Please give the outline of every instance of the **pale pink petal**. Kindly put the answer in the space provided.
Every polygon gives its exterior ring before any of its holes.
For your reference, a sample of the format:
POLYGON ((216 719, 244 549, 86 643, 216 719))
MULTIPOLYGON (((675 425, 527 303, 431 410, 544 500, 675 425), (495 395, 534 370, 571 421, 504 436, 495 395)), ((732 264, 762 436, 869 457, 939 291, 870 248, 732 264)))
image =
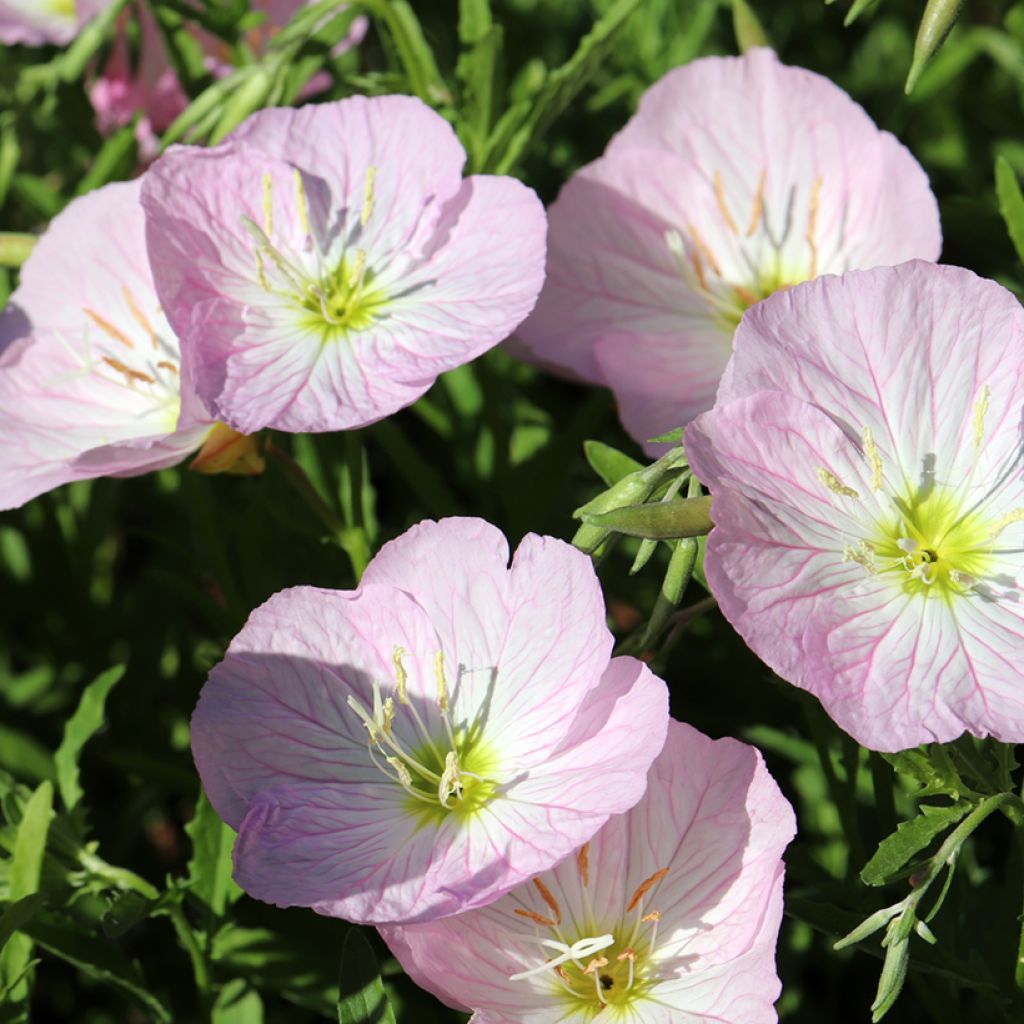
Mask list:
POLYGON ((14 507, 63 482, 106 475, 132 475, 175 464, 201 445, 212 425, 179 372, 177 341, 159 307, 146 261, 138 182, 111 185, 75 200, 55 218, 22 269, 20 282, 0 320, 0 434, 5 442, 0 451, 0 507, 14 507))
POLYGON ((460 178, 464 154, 450 126, 415 98, 391 96, 254 114, 224 145, 210 150, 175 147, 152 167, 144 191, 150 251, 168 317, 184 341, 187 365, 211 413, 244 433, 267 425, 290 431, 336 430, 369 424, 409 404, 430 387, 438 373, 464 363, 506 337, 531 308, 543 278, 545 219, 535 194, 508 178, 460 178), (359 316, 345 320, 351 294, 359 316))

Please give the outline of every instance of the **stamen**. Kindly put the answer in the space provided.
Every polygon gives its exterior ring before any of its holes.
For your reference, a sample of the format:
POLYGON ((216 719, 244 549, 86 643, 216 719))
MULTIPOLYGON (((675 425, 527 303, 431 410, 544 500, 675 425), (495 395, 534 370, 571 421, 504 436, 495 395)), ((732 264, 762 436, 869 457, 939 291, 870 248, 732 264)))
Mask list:
POLYGON ((627 948, 616 957, 617 961, 628 960, 629 964, 629 973, 627 983, 625 987, 627 991, 632 988, 635 978, 635 964, 637 957, 636 951, 631 948, 627 948))
POLYGON ((116 359, 108 356, 104 356, 103 361, 127 378, 129 383, 135 380, 147 383, 156 384, 156 379, 143 372, 134 369, 128 366, 116 359))
POLYGON ((758 296, 745 287, 740 285, 735 284, 732 286, 734 292, 747 307, 751 306, 755 304, 759 301, 758 296))
POLYGON ((871 470, 871 490, 878 491, 882 489, 883 475, 883 463, 877 447, 873 439, 873 435, 870 427, 865 427, 863 433, 863 445, 865 457, 871 470))
POLYGON ((147 334, 150 339, 151 345, 154 351, 159 350, 159 341, 155 332, 150 322, 137 304, 131 291, 127 286, 122 286, 122 294, 134 319, 147 334))
POLYGON ((811 261, 809 277, 817 277, 818 249, 814 236, 819 206, 820 191, 823 184, 823 178, 819 175, 813 185, 809 203, 808 218, 805 239, 811 251, 811 261))
POLYGON ((626 909, 626 913, 632 912, 640 902, 648 891, 659 881, 668 874, 669 869, 667 867, 656 872, 647 879, 638 887, 626 909))
POLYGON ((373 212, 375 195, 375 183, 377 172, 377 168, 371 165, 367 170, 364 188, 364 200, 360 217, 360 223, 362 227, 366 226, 373 212))
POLYGON ((845 545, 843 551, 843 562, 854 562, 859 564, 873 575, 877 573, 877 567, 875 563, 875 550, 862 539, 856 547, 845 545))
POLYGON ((273 183, 272 175, 268 173, 264 173, 262 177, 262 202, 263 228, 264 232, 269 239, 273 234, 273 201, 272 197, 273 183))
POLYGON ((381 711, 381 725, 383 732, 386 737, 390 737, 391 733, 391 726, 396 713, 393 699, 389 697, 384 700, 381 711))
POLYGON ((760 177, 751 217, 746 233, 748 238, 753 235, 761 218, 763 211, 763 204, 766 181, 766 171, 762 170, 760 177))
POLYGON ((134 344, 126 334, 101 316, 88 308, 82 308, 85 315, 98 327, 110 337, 130 349, 134 349, 134 344))
POLYGON ((555 897, 539 878, 534 878, 533 883, 538 890, 542 898, 555 915, 555 924, 561 924, 562 920, 562 913, 559 905, 555 897))
POLYGON ((714 174, 714 188, 717 204, 725 222, 729 230, 734 234, 738 234, 738 230, 726 204, 723 179, 720 171, 716 170, 714 174))
POLYGON ((408 696, 407 687, 408 674, 403 664, 402 659, 405 653, 404 648, 396 646, 393 652, 393 663, 396 679, 398 702, 403 705, 409 705, 410 701, 408 696))
POLYGON ((534 911, 516 907, 513 912, 518 915, 528 919, 539 925, 546 927, 554 927, 558 922, 551 918, 546 917, 534 911))
POLYGON ((541 939, 541 945, 561 951, 560 955, 532 969, 512 975, 509 980, 515 981, 538 975, 555 968, 569 961, 578 962, 583 958, 591 956, 614 944, 615 938, 613 934, 607 933, 596 937, 587 937, 579 940, 571 946, 567 946, 563 943, 548 939, 541 939))
POLYGON ((845 485, 836 475, 823 467, 818 467, 816 472, 820 480, 829 490, 838 495, 858 499, 860 498, 859 493, 854 489, 845 485))
POLYGON ((438 800, 444 808, 451 809, 448 800, 453 794, 457 797, 461 797, 461 788, 457 755, 454 751, 450 751, 446 754, 444 770, 438 785, 438 800))
POLYGON ((449 697, 444 665, 444 652, 438 651, 435 657, 435 667, 438 696, 438 706, 443 714, 448 712, 449 708, 449 697))
POLYGON ((981 395, 974 408, 973 421, 974 445, 976 450, 980 448, 984 437, 985 419, 989 408, 991 392, 989 387, 986 383, 983 387, 981 395))
POLYGON ((712 270, 721 278, 723 275, 721 268, 714 255, 692 223, 688 223, 687 228, 693 242, 707 261, 712 270))
POLYGON ((165 369, 177 375, 179 371, 177 365, 169 361, 162 360, 155 363, 158 368, 165 369))
POLYGON ((652 929, 648 947, 649 955, 653 954, 656 947, 658 925, 661 919, 661 914, 657 911, 652 911, 641 918, 641 923, 652 923, 652 929))
POLYGON ((312 235, 308 213, 308 209, 302 174, 297 168, 293 172, 296 194, 297 211, 301 228, 304 234, 308 236, 312 235))
POLYGON ((589 841, 581 847, 577 854, 577 860, 578 868, 584 888, 589 887, 589 841))

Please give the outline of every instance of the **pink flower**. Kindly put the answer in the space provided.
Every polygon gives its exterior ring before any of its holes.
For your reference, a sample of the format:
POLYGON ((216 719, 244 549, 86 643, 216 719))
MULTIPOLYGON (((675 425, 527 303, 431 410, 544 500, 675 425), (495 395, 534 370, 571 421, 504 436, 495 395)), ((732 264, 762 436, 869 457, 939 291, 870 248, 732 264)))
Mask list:
POLYGON ((13 44, 38 45, 49 43, 64 45, 74 37, 85 23, 111 5, 114 0, 0 0, 0 44, 9 45, 13 44))
POLYGON ((824 273, 896 263, 915 257, 937 259, 940 248, 939 214, 922 168, 892 135, 879 131, 859 106, 828 80, 803 69, 781 65, 770 50, 754 50, 741 57, 708 57, 670 72, 643 95, 637 113, 610 144, 604 156, 575 174, 551 209, 549 274, 538 307, 519 333, 530 358, 569 375, 614 389, 624 427, 641 443, 685 423, 710 407, 731 350, 732 332, 745 309, 772 292, 824 273))
POLYGON ((563 542, 529 534, 508 566, 508 548, 500 531, 479 519, 450 519, 417 525, 378 553, 353 593, 298 587, 278 594, 255 611, 205 685, 192 720, 192 749, 205 789, 218 813, 237 831, 235 878, 251 896, 282 906, 309 906, 323 914, 376 923, 432 919, 485 904, 573 851, 612 816, 634 805, 646 787, 646 772, 665 739, 667 689, 641 662, 613 657, 599 583, 587 558, 563 542))
MULTIPOLYGON (((108 134, 130 123, 137 114, 141 115, 136 128, 141 160, 148 163, 159 154, 159 137, 186 108, 189 101, 167 56, 158 26, 147 4, 135 6, 139 27, 138 54, 133 60, 126 29, 131 18, 122 18, 107 63, 90 89, 90 99, 97 116, 97 125, 101 133, 108 134)), ((259 57, 267 43, 300 8, 315 0, 254 0, 252 10, 266 14, 266 20, 246 34, 245 41, 259 57)), ((218 77, 226 76, 232 69, 230 49, 222 41, 192 24, 191 29, 206 53, 209 70, 218 77)), ((335 55, 340 55, 361 41, 368 27, 368 20, 362 16, 353 23, 351 31, 335 50, 335 55)), ((329 75, 316 75, 303 92, 304 98, 329 85, 329 75)))
POLYGON ((369 99, 357 96, 332 104, 260 111, 217 148, 174 147, 152 167, 143 190, 150 254, 162 303, 182 341, 186 364, 211 415, 246 433, 267 425, 286 431, 323 431, 365 426, 415 401, 443 371, 465 363, 506 337, 532 308, 544 274, 545 217, 536 194, 510 177, 460 176, 465 154, 450 126, 416 98, 391 96, 369 99))
POLYGON ((794 815, 755 749, 730 739, 713 741, 686 725, 672 721, 665 747, 651 768, 646 794, 632 810, 611 819, 577 854, 483 909, 440 921, 379 929, 409 976, 452 1007, 475 1011, 471 1024, 582 1024, 609 1010, 609 1019, 648 1024, 714 1021, 723 1024, 767 1024, 776 1020, 773 1004, 781 990, 775 968, 775 948, 782 910, 783 850, 795 833, 794 815))
MULTIPOLYGON (((218 450, 225 443, 226 427, 216 431, 189 387, 179 379, 179 346, 160 309, 147 264, 139 182, 113 184, 71 202, 52 222, 21 271, 20 283, 0 319, 0 508, 16 507, 43 492, 70 481, 109 475, 129 476, 175 464, 210 440, 218 450)), ((234 449, 251 472, 263 465, 250 438, 234 449)))
POLYGON ((695 471, 712 492, 715 527, 708 542, 705 570, 724 613, 753 650, 781 676, 816 695, 836 722, 862 744, 885 752, 955 737, 965 730, 1011 742, 1024 741, 1024 477, 1020 436, 1024 403, 1024 312, 1010 292, 965 270, 919 262, 820 279, 772 297, 745 315, 715 408, 689 427, 684 441, 695 471))

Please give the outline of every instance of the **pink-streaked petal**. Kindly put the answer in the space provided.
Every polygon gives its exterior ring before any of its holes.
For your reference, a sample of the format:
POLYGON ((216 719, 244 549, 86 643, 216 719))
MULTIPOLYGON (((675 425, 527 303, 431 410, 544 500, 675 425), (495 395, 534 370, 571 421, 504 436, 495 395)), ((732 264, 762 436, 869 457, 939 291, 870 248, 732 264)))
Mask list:
POLYGON ((865 426, 871 428, 894 484, 919 478, 925 459, 943 454, 942 479, 956 486, 974 473, 980 482, 1000 477, 1016 452, 1016 429, 1020 420, 1020 396, 1024 390, 1024 313, 1011 292, 962 268, 914 261, 895 267, 851 272, 840 277, 827 277, 775 294, 746 313, 735 336, 736 355, 723 378, 718 401, 725 402, 760 391, 784 391, 820 405, 860 434, 865 426), (981 452, 974 454, 974 415, 986 386, 990 392, 981 452))
POLYGON ((608 663, 613 640, 606 626, 603 596, 589 559, 565 542, 529 534, 516 551, 510 568, 506 540, 493 526, 476 519, 456 519, 421 523, 382 548, 363 577, 366 583, 386 583, 414 595, 442 637, 452 677, 459 672, 453 695, 456 707, 488 706, 488 728, 502 738, 502 754, 510 764, 539 763, 551 753, 561 727, 568 730, 608 663))

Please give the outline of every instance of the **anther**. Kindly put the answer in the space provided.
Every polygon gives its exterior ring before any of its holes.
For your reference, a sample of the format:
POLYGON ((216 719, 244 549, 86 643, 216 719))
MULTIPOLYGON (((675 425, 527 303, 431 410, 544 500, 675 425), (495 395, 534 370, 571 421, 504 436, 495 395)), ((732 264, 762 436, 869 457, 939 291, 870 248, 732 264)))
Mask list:
POLYGON ((591 959, 583 972, 586 975, 590 975, 608 964, 608 960, 604 957, 596 957, 591 959))
POLYGON ((551 927, 555 926, 557 922, 553 919, 544 916, 534 911, 516 907, 513 912, 518 915, 527 919, 543 927, 551 927))
POLYGON ((584 888, 589 887, 589 842, 583 845, 577 853, 577 860, 578 868, 584 888))
POLYGON ((134 344, 128 336, 123 332, 104 318, 90 309, 82 308, 85 315, 99 328, 110 337, 130 349, 134 349, 134 344))
POLYGON ((177 375, 179 372, 177 365, 169 361, 161 360, 156 363, 156 367, 168 370, 168 371, 177 375))
POLYGON ((410 701, 408 695, 407 688, 408 674, 403 664, 402 659, 405 653, 404 648, 396 646, 393 652, 393 663, 396 680, 397 694, 399 703, 403 705, 409 705, 410 701))
POLYGON ((823 467, 818 467, 816 471, 819 480, 831 491, 837 495, 859 499, 860 495, 856 490, 846 485, 834 474, 823 467))
POLYGON ((360 223, 362 227, 366 226, 373 212, 375 196, 375 183, 377 171, 376 167, 372 165, 367 169, 364 188, 364 199, 360 217, 360 223))
POLYGON ((738 230, 734 221, 728 209, 725 198, 724 184, 720 171, 716 170, 714 174, 714 188, 717 204, 724 220, 729 230, 734 234, 738 234, 738 230))
POLYGON ((154 351, 159 350, 159 341, 155 332, 150 322, 137 304, 131 291, 127 286, 122 286, 122 294, 126 302, 133 317, 143 330, 147 333, 154 351))
POLYGON ((562 913, 559 905, 555 897, 539 878, 534 878, 533 883, 544 901, 552 911, 555 916, 555 924, 561 924, 562 920, 562 913))
POLYGON ((817 277, 818 250, 817 245, 814 237, 819 206, 820 193, 823 183, 823 178, 819 175, 813 184, 809 204, 807 225, 805 239, 811 251, 811 261, 809 277, 817 277))
POLYGON ((264 173, 262 177, 262 201, 263 229, 268 238, 272 236, 273 232, 273 201, 272 197, 273 185, 273 179, 270 173, 264 173))
POLYGON ((987 384, 983 386, 981 395, 975 406, 973 416, 973 423, 974 445, 975 449, 979 449, 984 438, 985 420, 990 402, 991 391, 987 384))
POLYGON ((865 427, 863 433, 863 447, 865 457, 871 470, 871 490, 878 491, 882 489, 883 473, 883 463, 872 433, 870 427, 865 427))
POLYGON ((751 218, 746 233, 748 238, 753 235, 761 218, 763 210, 763 204, 766 181, 766 171, 762 170, 759 180, 757 191, 755 197, 751 218))
POLYGON ((448 801, 451 796, 461 797, 461 789, 460 776, 457 755, 453 750, 446 753, 444 769, 438 787, 438 800, 444 808, 451 809, 448 801))
POLYGON ((104 356, 103 361, 127 378, 129 383, 136 380, 147 383, 156 383, 156 379, 143 372, 133 369, 115 358, 104 356))
POLYGON ((626 913, 633 911, 650 889, 659 881, 668 874, 669 869, 667 867, 656 872, 648 878, 638 887, 626 909, 626 913))
POLYGON ((444 652, 438 651, 435 657, 435 667, 438 697, 438 705, 442 713, 447 713, 449 709, 449 696, 444 664, 444 652))
POLYGON ((296 201, 298 217, 303 233, 308 236, 312 235, 308 213, 308 209, 303 178, 301 172, 296 168, 293 173, 296 195, 296 201))

